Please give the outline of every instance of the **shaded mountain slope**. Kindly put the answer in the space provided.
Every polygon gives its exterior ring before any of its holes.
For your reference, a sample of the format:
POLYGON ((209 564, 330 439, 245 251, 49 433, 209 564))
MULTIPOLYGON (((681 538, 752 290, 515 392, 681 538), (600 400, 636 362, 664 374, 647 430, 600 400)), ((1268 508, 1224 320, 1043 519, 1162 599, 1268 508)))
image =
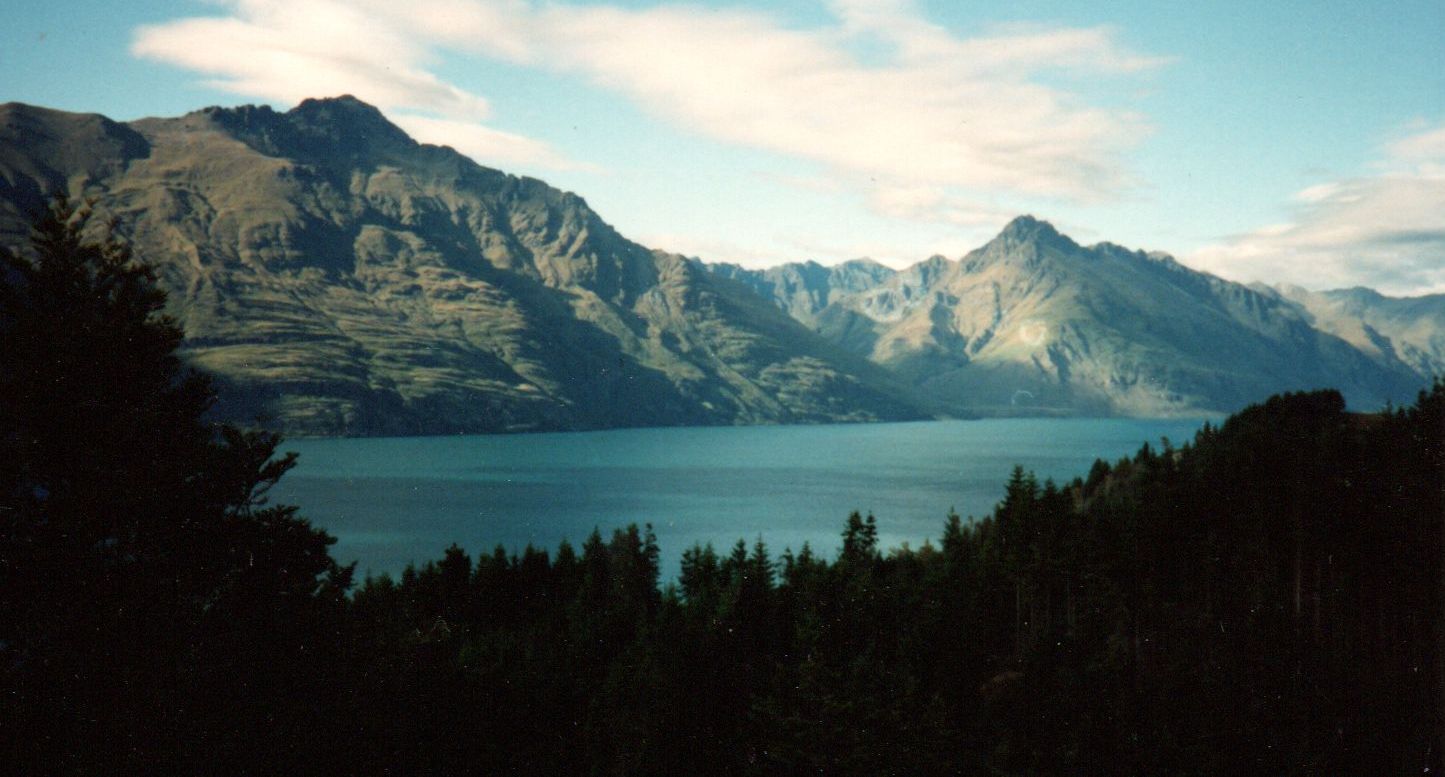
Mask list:
POLYGON ((878 368, 835 347, 737 284, 711 275, 685 259, 648 250, 620 236, 575 195, 480 166, 450 149, 417 144, 369 105, 345 97, 307 101, 285 114, 263 107, 211 108, 174 119, 144 119, 130 124, 16 104, 0 105, 0 240, 21 243, 28 218, 54 190, 94 199, 96 210, 114 217, 119 231, 158 271, 188 336, 185 356, 221 380, 223 414, 236 419, 264 415, 289 432, 312 434, 405 434, 683 424, 849 421, 919 417, 915 404, 878 368))

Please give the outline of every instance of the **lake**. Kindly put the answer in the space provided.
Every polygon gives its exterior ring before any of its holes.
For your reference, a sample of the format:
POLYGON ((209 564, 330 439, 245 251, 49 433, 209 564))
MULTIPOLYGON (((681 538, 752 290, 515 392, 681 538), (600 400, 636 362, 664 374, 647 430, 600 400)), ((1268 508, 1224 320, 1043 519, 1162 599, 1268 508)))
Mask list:
POLYGON ((882 548, 938 538, 950 507, 964 516, 987 514, 1002 497, 1004 484, 1015 463, 1060 483, 1085 474, 1094 459, 1132 455, 1144 442, 1189 441, 1203 420, 1075 419, 995 419, 851 425, 663 428, 515 435, 295 440, 281 446, 300 453, 299 465, 273 490, 273 501, 302 505, 302 514, 338 538, 332 554, 343 563, 358 560, 358 574, 397 573, 409 563, 436 559, 454 541, 475 557, 499 544, 514 552, 529 543, 553 551, 564 537, 577 547, 596 526, 605 534, 630 522, 653 523, 663 557, 664 576, 675 576, 681 552, 696 542, 711 542, 723 553, 740 537, 751 543, 760 535, 774 554, 807 543, 831 556, 836 552, 846 517, 853 509, 876 514, 882 548))

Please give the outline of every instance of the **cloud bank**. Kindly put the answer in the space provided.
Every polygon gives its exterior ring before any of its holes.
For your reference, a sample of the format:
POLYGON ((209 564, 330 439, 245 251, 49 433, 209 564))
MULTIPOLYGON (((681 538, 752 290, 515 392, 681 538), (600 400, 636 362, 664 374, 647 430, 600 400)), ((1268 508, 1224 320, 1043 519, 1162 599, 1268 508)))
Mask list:
POLYGON ((1265 227, 1199 251, 1188 259, 1191 265, 1237 280, 1291 283, 1316 290, 1366 285, 1388 294, 1407 295, 1445 292, 1445 126, 1426 127, 1386 145, 1377 167, 1378 175, 1339 180, 1305 188, 1294 196, 1292 221, 1265 227))
POLYGON ((1115 198, 1133 184, 1121 155, 1149 131, 1141 115, 1091 106, 1078 95, 1046 82, 1049 76, 1119 77, 1155 68, 1162 60, 1130 52, 1111 28, 1005 28, 966 38, 926 21, 909 0, 833 0, 830 22, 801 29, 774 15, 754 10, 665 5, 643 8, 504 0, 418 0, 407 4, 366 0, 223 0, 224 17, 184 19, 142 28, 135 34, 133 53, 203 73, 212 85, 241 95, 293 102, 303 97, 350 92, 408 119, 401 123, 423 140, 448 143, 493 164, 516 162, 551 168, 576 165, 545 143, 478 124, 493 118, 486 98, 442 80, 433 70, 443 54, 510 63, 571 77, 626 97, 654 116, 695 135, 806 160, 865 192, 876 211, 890 217, 967 224, 993 215, 995 197, 1028 196, 1087 203, 1115 198))
POLYGON ((636 11, 614 7, 467 3, 439 0, 430 31, 448 30, 451 41, 519 62, 581 75, 599 86, 623 93, 650 112, 688 130, 723 141, 810 159, 837 171, 910 186, 927 184, 1078 200, 1112 197, 1129 182, 1117 155, 1146 131, 1141 117, 1089 107, 1075 97, 1033 78, 1044 71, 1064 69, 1094 73, 1133 72, 1158 63, 1122 50, 1109 29, 1013 31, 1000 35, 963 39, 922 20, 908 2, 839 2, 832 5, 838 24, 814 29, 789 28, 770 15, 751 11, 663 6, 636 11), (883 47, 877 62, 865 64, 856 49, 869 45, 883 47))

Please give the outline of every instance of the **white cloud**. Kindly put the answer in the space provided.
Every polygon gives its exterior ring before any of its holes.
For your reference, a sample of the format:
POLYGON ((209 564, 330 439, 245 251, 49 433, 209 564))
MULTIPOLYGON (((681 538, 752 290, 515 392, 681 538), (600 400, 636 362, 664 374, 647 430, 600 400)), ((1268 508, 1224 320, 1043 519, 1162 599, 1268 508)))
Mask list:
MULTIPOLYGON (((1115 197, 1132 184, 1120 156, 1148 131, 1137 114, 1095 107, 1036 77, 1047 70, 1110 76, 1148 70, 1164 60, 1128 52, 1111 28, 1007 27, 968 38, 926 21, 910 0, 832 0, 835 22, 803 29, 760 11, 663 5, 640 9, 613 5, 497 0, 226 0, 227 18, 181 20, 138 30, 134 52, 211 75, 216 86, 243 94, 294 101, 306 96, 351 92, 386 108, 458 123, 488 117, 485 98, 443 82, 424 66, 442 51, 463 52, 573 75, 627 96, 648 111, 686 130, 717 140, 813 161, 827 174, 879 188, 868 200, 894 218, 956 221, 960 208, 897 208, 893 189, 913 187, 945 189, 947 198, 979 199, 982 191, 1088 203, 1115 197), (886 54, 864 61, 857 48, 881 44, 886 54)), ((495 133, 470 145, 554 165, 561 156, 532 142, 499 143, 495 133)))
POLYGON ((596 170, 594 166, 569 160, 544 142, 516 134, 497 130, 474 122, 445 119, 409 114, 393 114, 390 119, 415 139, 421 142, 448 146, 478 161, 504 160, 508 163, 551 170, 596 170))
POLYGON ((909 62, 940 64, 962 71, 981 73, 1014 71, 1025 74, 1044 68, 1079 68, 1101 72, 1135 72, 1149 69, 1168 62, 1166 58, 1141 56, 1127 51, 1116 42, 1116 30, 1107 26, 1084 28, 1053 28, 1028 24, 1014 24, 996 29, 989 34, 967 39, 958 38, 948 31, 921 18, 912 0, 833 0, 830 4, 848 32, 855 35, 875 35, 896 46, 902 59, 909 62))
POLYGON ((213 86, 239 94, 295 102, 306 98, 350 92, 389 108, 408 108, 479 119, 490 114, 486 99, 445 83, 420 66, 427 54, 422 46, 350 4, 336 0, 236 0, 230 4, 235 16, 185 19, 137 29, 131 50, 138 56, 168 62, 211 76, 213 86))
POLYGON ((1389 294, 1445 293, 1445 129, 1444 125, 1415 133, 1387 145, 1376 176, 1334 181, 1310 187, 1295 195, 1295 212, 1291 223, 1264 228, 1200 250, 1188 259, 1192 265, 1227 277, 1248 281, 1284 282, 1315 289, 1367 285, 1389 294))
POLYGON ((453 0, 423 0, 415 7, 427 30, 492 56, 578 74, 603 87, 624 93, 649 111, 687 130, 723 141, 813 160, 839 172, 912 185, 924 184, 1092 201, 1113 197, 1130 182, 1118 155, 1147 131, 1141 116, 1089 107, 1074 96, 1032 78, 1039 71, 1068 67, 1094 73, 1133 72, 1160 62, 1125 52, 1106 28, 1013 30, 999 35, 963 39, 922 19, 910 3, 836 3, 837 24, 813 29, 790 28, 769 14, 747 10, 670 6, 633 10, 613 6, 453 0), (864 64, 852 46, 862 40, 884 43, 892 51, 882 64, 864 64))
POLYGON ((880 215, 905 220, 943 223, 968 227, 997 226, 1008 222, 1016 213, 961 197, 942 187, 930 186, 889 185, 876 187, 871 197, 870 208, 880 215))
POLYGON ((1432 164, 1437 167, 1445 160, 1445 125, 1435 128, 1426 130, 1404 137, 1390 144, 1388 148, 1391 157, 1400 160, 1432 164))
POLYGON ((486 98, 445 82, 424 67, 433 57, 431 44, 361 3, 338 0, 227 0, 221 4, 230 16, 183 19, 136 29, 131 49, 136 56, 173 64, 208 76, 208 86, 249 97, 293 103, 309 98, 350 93, 378 106, 421 141, 446 143, 486 164, 533 166, 548 169, 572 169, 578 166, 543 142, 479 124, 492 113, 486 98))

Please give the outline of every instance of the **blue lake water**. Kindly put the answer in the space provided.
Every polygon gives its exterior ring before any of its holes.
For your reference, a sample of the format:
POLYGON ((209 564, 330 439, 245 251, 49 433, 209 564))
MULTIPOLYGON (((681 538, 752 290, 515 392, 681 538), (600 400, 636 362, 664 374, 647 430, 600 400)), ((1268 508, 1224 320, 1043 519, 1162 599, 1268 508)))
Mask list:
POLYGON ((987 514, 1000 497, 1014 463, 1061 482, 1086 474, 1094 459, 1132 455, 1144 442, 1190 440, 1203 420, 1073 419, 998 419, 885 424, 631 429, 595 432, 486 436, 296 440, 281 447, 300 453, 300 463, 273 491, 273 501, 302 505, 302 513, 338 538, 332 554, 342 562, 358 561, 359 574, 398 573, 405 565, 439 558, 453 541, 475 556, 500 544, 515 552, 529 543, 553 551, 564 537, 578 547, 595 526, 606 535, 630 522, 653 523, 663 555, 665 576, 675 575, 681 551, 697 542, 711 542, 723 552, 741 537, 752 543, 759 535, 775 553, 807 543, 830 556, 838 549, 843 523, 851 510, 875 513, 883 548, 938 538, 950 507, 964 516, 987 514))

